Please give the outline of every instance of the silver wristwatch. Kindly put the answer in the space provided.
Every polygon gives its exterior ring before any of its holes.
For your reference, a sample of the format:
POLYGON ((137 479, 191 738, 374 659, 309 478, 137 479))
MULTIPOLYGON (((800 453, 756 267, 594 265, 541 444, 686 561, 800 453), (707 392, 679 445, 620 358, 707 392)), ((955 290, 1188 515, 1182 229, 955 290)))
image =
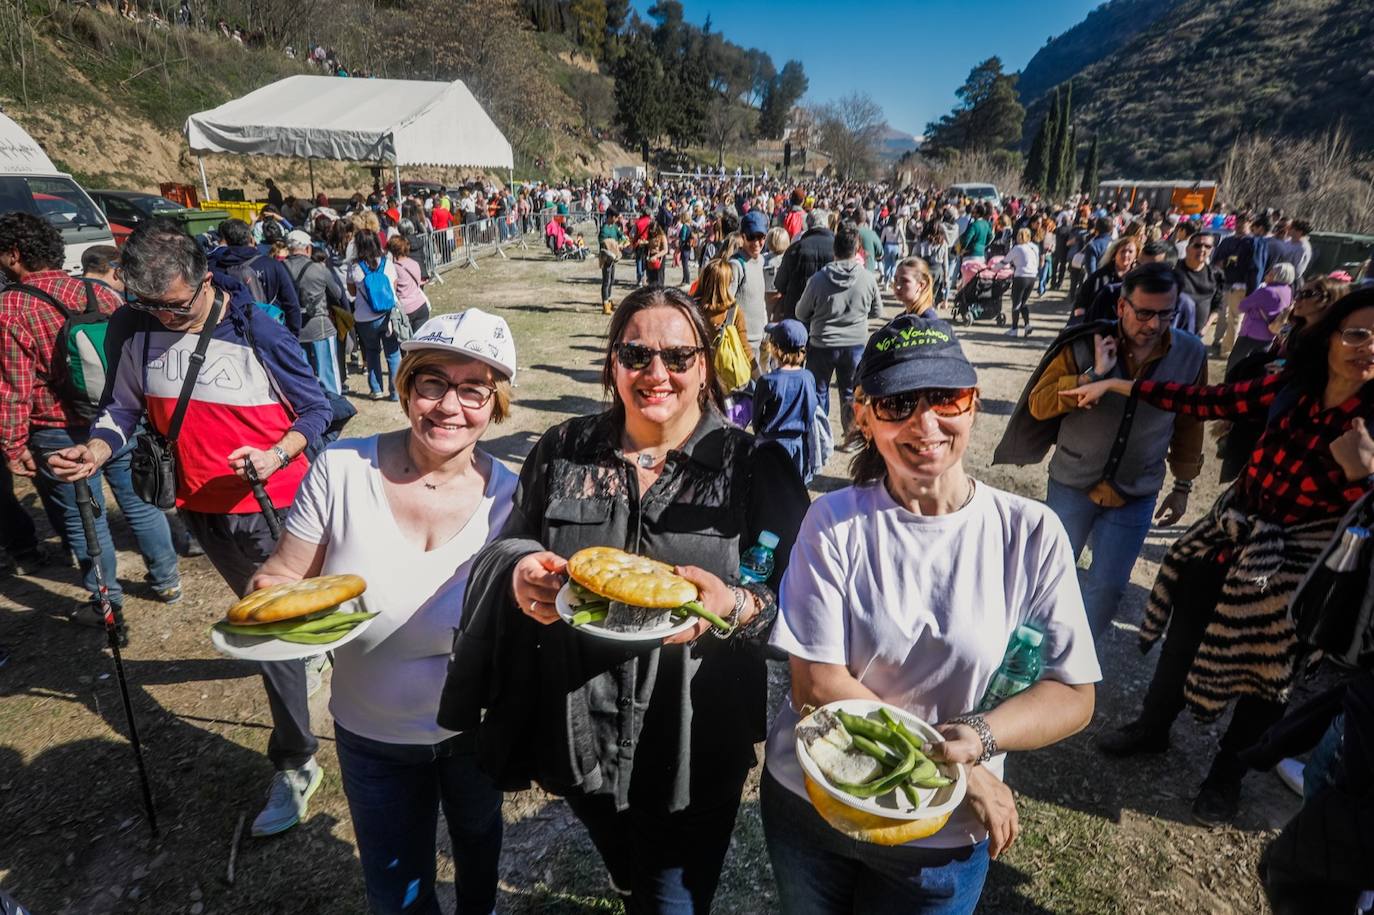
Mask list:
POLYGON ((273 455, 278 459, 281 468, 287 467, 291 458, 280 445, 274 445, 270 450, 273 455))
POLYGON ((983 715, 974 713, 960 715, 948 720, 950 724, 963 724, 973 729, 982 743, 983 751, 977 762, 984 763, 1000 752, 998 745, 983 715))

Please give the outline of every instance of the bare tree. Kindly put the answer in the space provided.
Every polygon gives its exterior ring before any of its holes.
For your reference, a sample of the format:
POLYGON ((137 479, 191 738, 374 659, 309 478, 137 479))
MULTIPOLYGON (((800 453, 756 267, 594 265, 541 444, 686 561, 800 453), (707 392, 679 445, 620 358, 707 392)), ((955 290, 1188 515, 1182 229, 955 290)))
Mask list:
POLYGON ((724 150, 752 134, 754 123, 757 118, 757 112, 724 95, 713 95, 706 108, 706 134, 716 148, 718 155, 717 166, 724 165, 724 150))
POLYGON ((1291 215, 1308 218, 1317 228, 1330 231, 1374 232, 1374 159, 1355 154, 1345 127, 1339 125, 1327 133, 1312 139, 1254 135, 1238 138, 1227 154, 1221 177, 1221 190, 1226 199, 1234 205, 1249 207, 1276 207, 1291 215))
POLYGON ((867 93, 857 92, 846 95, 837 101, 820 106, 814 110, 816 143, 830 158, 837 174, 844 179, 867 177, 874 173, 880 144, 886 124, 880 107, 867 93))

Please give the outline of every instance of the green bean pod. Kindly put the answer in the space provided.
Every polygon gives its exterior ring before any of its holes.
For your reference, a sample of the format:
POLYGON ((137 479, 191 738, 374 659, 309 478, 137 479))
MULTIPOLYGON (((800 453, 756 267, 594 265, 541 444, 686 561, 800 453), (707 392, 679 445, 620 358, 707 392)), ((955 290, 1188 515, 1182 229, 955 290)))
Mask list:
POLYGON ((273 623, 253 625, 235 624, 224 621, 215 624, 215 629, 228 634, 269 637, 276 637, 286 633, 314 633, 349 629, 377 615, 376 613, 350 613, 336 612, 322 617, 281 621, 273 623))
POLYGON ((903 783, 900 788, 910 804, 914 807, 920 807, 922 802, 912 783, 909 781, 903 783))
POLYGON ((860 735, 852 733, 850 735, 854 748, 872 757, 889 768, 894 768, 901 763, 902 757, 884 745, 860 735))
MULTIPOLYGON (((892 746, 897 741, 890 729, 883 724, 864 717, 851 714, 839 709, 834 712, 847 732, 852 736, 861 736, 878 743, 892 746)), ((899 755, 905 751, 905 745, 901 744, 894 747, 899 755)))
POLYGON ((720 617, 704 608, 700 601, 691 601, 682 605, 680 609, 706 620, 719 629, 728 632, 733 629, 732 625, 720 617))
POLYGON ((927 778, 912 778, 911 780, 917 787, 934 789, 935 788, 941 788, 953 784, 953 780, 940 774, 935 775, 927 778))
POLYGON ((293 643, 317 645, 330 644, 343 638, 351 629, 350 630, 304 633, 283 633, 276 636, 279 640, 293 643))
POLYGON ((599 609, 580 610, 572 615, 570 620, 570 624, 575 627, 581 626, 588 623, 599 622, 605 619, 608 614, 608 608, 603 607, 599 609))

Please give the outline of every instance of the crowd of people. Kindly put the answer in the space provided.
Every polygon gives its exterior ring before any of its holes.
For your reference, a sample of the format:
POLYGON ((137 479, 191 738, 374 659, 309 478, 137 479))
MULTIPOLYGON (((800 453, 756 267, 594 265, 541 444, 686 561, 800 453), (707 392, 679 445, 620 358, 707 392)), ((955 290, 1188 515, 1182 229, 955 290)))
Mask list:
MULTIPOLYGON (((1261 862, 1274 910, 1356 912, 1374 881, 1358 866, 1369 820, 1331 818, 1333 804, 1369 811, 1374 723, 1369 655, 1300 635, 1288 607, 1374 486, 1374 290, 1345 275, 1310 276, 1309 225, 1271 212, 1181 215, 1077 200, 962 201, 933 188, 708 175, 661 183, 609 180, 353 198, 342 206, 275 195, 254 224, 232 219, 199 240, 157 219, 139 227, 120 250, 88 251, 83 278, 64 274, 61 236, 32 214, 0 214, 0 443, 5 455, 0 540, 23 575, 50 561, 7 476, 31 477, 63 548, 87 556, 73 484, 107 480, 137 536, 155 593, 171 602, 181 596, 167 515, 138 499, 128 460, 150 439, 175 453, 176 514, 234 594, 324 574, 362 574, 374 625, 334 653, 330 700, 338 759, 372 912, 436 912, 434 834, 441 808, 452 840, 458 912, 487 914, 495 909, 503 794, 537 785, 568 800, 630 913, 709 911, 758 743, 766 744, 760 810, 783 912, 973 912, 989 867, 1020 835, 1015 798, 1001 778, 1006 753, 1049 747, 1088 726, 1104 671, 1099 651, 1151 526, 1181 521, 1204 463, 1204 424, 1222 420, 1232 485, 1168 550, 1148 599, 1140 647, 1165 639, 1140 716, 1098 740, 1109 757, 1168 751, 1170 727, 1185 707, 1205 722, 1235 710, 1191 809, 1206 826, 1234 822, 1255 749, 1281 729, 1294 679, 1322 654, 1363 659, 1334 671, 1341 691, 1305 729, 1316 748, 1299 777, 1306 804, 1261 862), (595 218, 607 331, 599 375, 609 407, 544 430, 516 475, 481 447, 489 428, 522 408, 514 392, 519 344, 503 317, 477 308, 433 314, 423 238, 460 220, 487 220, 523 235, 543 214, 595 218), (804 707, 871 698, 904 708, 939 729, 932 758, 967 767, 967 798, 938 832, 898 846, 872 845, 838 832, 810 802, 792 732, 804 707), (1034 299, 1069 282, 1070 313, 1054 331, 1011 416, 993 462, 1036 465, 1052 450, 1044 502, 990 487, 964 459, 981 407, 978 370, 942 312, 993 261, 1007 263, 1013 335, 1054 320, 1034 299), (702 622, 659 643, 603 642, 565 625, 555 607, 571 554, 606 545, 670 562, 725 628, 702 622), (982 701, 1015 631, 1026 625, 1042 634, 1040 679, 989 710, 982 701), (102 315, 108 379, 99 391, 71 385, 68 313, 102 315), (369 397, 398 404, 397 430, 350 439, 345 381, 353 348, 363 357, 369 397), (805 486, 837 449, 848 454, 849 485, 812 500, 805 486), (776 537, 776 568, 762 582, 740 575, 741 555, 767 532, 776 537), (792 689, 769 718, 766 657, 786 658, 792 689), (286 522, 276 537, 251 486, 256 478, 286 522), (635 287, 617 301, 616 268, 632 260, 635 287), (1227 359, 1224 383, 1211 383, 1209 356, 1227 359)), ((301 821, 322 778, 307 702, 319 661, 263 663, 274 773, 252 835, 277 835, 301 821)), ((114 552, 101 516, 99 560, 126 639, 114 552)), ((82 558, 82 584, 94 594, 98 570, 82 558)))

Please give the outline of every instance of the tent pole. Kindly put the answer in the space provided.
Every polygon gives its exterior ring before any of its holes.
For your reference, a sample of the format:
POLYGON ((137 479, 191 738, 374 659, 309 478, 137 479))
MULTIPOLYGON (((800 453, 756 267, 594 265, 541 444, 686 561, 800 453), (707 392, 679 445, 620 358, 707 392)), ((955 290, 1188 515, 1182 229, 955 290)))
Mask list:
POLYGON ((398 202, 398 206, 402 199, 401 182, 401 175, 399 167, 399 163, 393 160, 394 172, 394 195, 398 202))
POLYGON ((208 187, 208 182, 202 156, 197 155, 197 160, 203 188, 205 201, 211 199, 208 187))
POLYGON ((311 191, 310 190, 312 202, 316 197, 315 177, 313 170, 313 157, 307 157, 307 158, 311 191))

